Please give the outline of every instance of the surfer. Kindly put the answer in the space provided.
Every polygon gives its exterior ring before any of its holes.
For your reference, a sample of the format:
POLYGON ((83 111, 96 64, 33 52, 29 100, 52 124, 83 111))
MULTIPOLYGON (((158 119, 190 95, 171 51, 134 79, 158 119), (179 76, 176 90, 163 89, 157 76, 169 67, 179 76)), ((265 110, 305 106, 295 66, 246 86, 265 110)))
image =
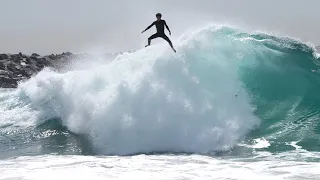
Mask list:
POLYGON ((140 33, 143 33, 154 25, 156 26, 157 31, 158 32, 152 35, 148 38, 148 45, 144 46, 146 47, 150 45, 152 39, 154 39, 160 37, 167 41, 175 53, 176 51, 173 46, 171 41, 170 40, 166 35, 164 31, 164 26, 166 27, 169 32, 169 33, 171 37, 171 32, 167 24, 166 25, 166 21, 161 19, 162 16, 161 13, 157 13, 156 16, 157 20, 155 21, 143 31, 140 33))

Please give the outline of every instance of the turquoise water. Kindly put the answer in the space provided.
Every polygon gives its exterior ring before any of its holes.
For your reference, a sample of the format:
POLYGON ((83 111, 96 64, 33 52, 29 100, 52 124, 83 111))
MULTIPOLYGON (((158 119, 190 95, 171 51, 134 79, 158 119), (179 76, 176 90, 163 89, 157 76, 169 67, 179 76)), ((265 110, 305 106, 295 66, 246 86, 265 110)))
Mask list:
POLYGON ((318 93, 320 89, 319 68, 319 60, 315 55, 314 49, 300 42, 289 39, 283 39, 260 34, 250 36, 258 40, 269 39, 271 40, 254 43, 258 49, 263 48, 264 53, 256 56, 255 65, 251 66, 242 65, 242 78, 247 90, 252 97, 252 102, 257 108, 255 113, 259 118, 263 120, 259 128, 255 131, 251 133, 251 137, 265 137, 268 141, 272 142, 268 150, 272 152, 276 152, 287 151, 295 148, 286 144, 294 141, 305 150, 310 151, 320 151, 320 133, 319 115, 320 99, 318 93))
MULTIPOLYGON (((177 44, 177 54, 173 54, 166 44, 157 45, 131 53, 120 54, 114 61, 85 69, 77 69, 64 73, 57 73, 47 68, 28 81, 21 83, 17 89, 7 90, 2 89, 0 93, 0 111, 2 115, 0 123, 0 158, 18 157, 28 155, 34 156, 51 154, 60 155, 126 155, 146 153, 151 154, 173 154, 178 153, 239 156, 251 156, 257 151, 280 153, 302 149, 309 152, 320 152, 320 80, 319 59, 313 47, 293 39, 274 36, 262 33, 248 33, 234 28, 211 26, 185 35, 177 44), (258 139, 266 145, 255 149, 258 139)), ((311 157, 312 161, 317 161, 319 157, 311 157)))

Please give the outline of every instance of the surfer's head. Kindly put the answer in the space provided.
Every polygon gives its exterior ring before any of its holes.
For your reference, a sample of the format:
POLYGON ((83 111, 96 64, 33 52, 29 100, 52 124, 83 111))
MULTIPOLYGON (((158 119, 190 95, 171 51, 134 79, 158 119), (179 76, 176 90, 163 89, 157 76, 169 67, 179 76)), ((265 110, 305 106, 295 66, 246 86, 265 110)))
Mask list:
POLYGON ((157 20, 160 20, 162 16, 161 13, 157 13, 156 16, 157 20))

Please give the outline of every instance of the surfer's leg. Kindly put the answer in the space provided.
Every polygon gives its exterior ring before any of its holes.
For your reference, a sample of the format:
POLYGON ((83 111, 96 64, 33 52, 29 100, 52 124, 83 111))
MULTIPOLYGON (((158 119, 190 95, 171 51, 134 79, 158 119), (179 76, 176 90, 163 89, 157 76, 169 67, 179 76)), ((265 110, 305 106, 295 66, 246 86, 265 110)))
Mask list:
POLYGON ((167 41, 175 53, 177 51, 175 50, 171 41, 164 33, 163 35, 161 35, 162 38, 167 41))
POLYGON ((147 43, 146 47, 150 45, 151 44, 151 40, 156 38, 160 36, 158 34, 154 34, 152 35, 148 38, 148 45, 147 43))

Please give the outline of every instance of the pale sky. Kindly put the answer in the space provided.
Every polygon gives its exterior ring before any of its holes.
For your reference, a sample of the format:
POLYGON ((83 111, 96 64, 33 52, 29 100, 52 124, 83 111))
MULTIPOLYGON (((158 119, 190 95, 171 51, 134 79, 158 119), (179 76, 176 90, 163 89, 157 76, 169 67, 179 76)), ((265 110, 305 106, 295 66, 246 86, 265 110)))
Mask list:
MULTIPOLYGON (((172 32, 172 38, 176 38, 188 29, 201 26, 211 22, 219 24, 230 24, 246 30, 260 30, 295 37, 304 41, 320 45, 320 31, 319 14, 320 0, 213 0, 108 0, 0 0, 0 53, 13 53, 22 52, 28 54, 34 52, 42 54, 60 53, 68 51, 76 53, 81 52, 116 52, 142 48, 147 42, 147 38, 156 31, 154 27, 142 35, 141 31, 155 20, 155 14, 161 11, 172 32)), ((156 39, 155 43, 162 42, 156 39)))

